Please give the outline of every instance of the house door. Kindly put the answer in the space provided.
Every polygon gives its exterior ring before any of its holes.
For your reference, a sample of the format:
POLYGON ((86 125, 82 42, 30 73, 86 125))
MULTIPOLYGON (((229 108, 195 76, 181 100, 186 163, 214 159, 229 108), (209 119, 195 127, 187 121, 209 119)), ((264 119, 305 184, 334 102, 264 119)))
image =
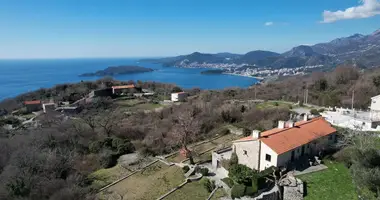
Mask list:
POLYGON ((294 161, 294 158, 295 154, 294 149, 291 153, 291 161, 294 161))
POLYGON ((217 160, 217 168, 218 168, 222 167, 220 166, 220 162, 221 161, 217 160))
POLYGON ((301 156, 303 156, 305 152, 305 146, 302 146, 301 151, 301 156))

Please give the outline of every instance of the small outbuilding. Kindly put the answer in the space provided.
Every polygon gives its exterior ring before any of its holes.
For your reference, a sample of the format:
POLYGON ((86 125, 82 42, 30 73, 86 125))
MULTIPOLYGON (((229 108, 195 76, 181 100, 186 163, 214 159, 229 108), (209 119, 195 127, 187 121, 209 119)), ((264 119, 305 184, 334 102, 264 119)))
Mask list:
POLYGON ((31 101, 25 101, 24 104, 27 110, 27 112, 33 112, 38 111, 42 109, 42 105, 40 100, 35 100, 31 101))
POLYGON ((171 101, 174 102, 184 101, 186 99, 187 95, 187 93, 185 92, 180 92, 176 93, 172 93, 171 96, 171 101))

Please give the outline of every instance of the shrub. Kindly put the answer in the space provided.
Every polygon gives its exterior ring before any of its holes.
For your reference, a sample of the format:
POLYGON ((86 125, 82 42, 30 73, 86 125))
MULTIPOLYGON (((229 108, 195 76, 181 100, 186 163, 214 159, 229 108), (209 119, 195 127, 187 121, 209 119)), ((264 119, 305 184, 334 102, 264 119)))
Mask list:
POLYGON ((256 193, 257 193, 258 189, 259 189, 259 185, 258 178, 256 177, 254 178, 252 178, 252 187, 249 188, 253 194, 252 195, 246 194, 250 196, 251 196, 256 193))
POLYGON ((245 196, 252 196, 256 194, 257 192, 257 188, 251 187, 252 186, 247 186, 245 190, 245 196))
POLYGON ((200 172, 203 176, 207 176, 209 172, 209 169, 207 168, 201 168, 200 170, 199 168, 199 174, 200 172))
POLYGON ((207 178, 202 178, 201 181, 201 183, 208 192, 212 192, 215 188, 215 181, 211 181, 207 178))
POLYGON ((322 108, 317 111, 320 113, 321 113, 325 111, 325 110, 326 109, 322 108))
POLYGON ((221 135, 226 135, 230 134, 230 130, 228 128, 224 128, 220 130, 219 133, 221 135))
POLYGON ((237 184, 233 186, 231 190, 231 196, 233 199, 243 197, 245 194, 246 186, 242 184, 237 184))
POLYGON ((273 105, 277 107, 278 105, 279 107, 279 103, 278 102, 274 102, 273 105))
POLYGON ((182 169, 184 173, 186 173, 190 170, 189 165, 188 167, 187 165, 182 168, 182 169))
POLYGON ((230 162, 230 166, 237 165, 238 163, 238 157, 236 153, 234 151, 231 155, 230 162))
POLYGON ((231 188, 234 186, 234 181, 228 177, 225 178, 221 180, 225 183, 231 188))
POLYGON ((89 151, 92 153, 97 153, 102 149, 103 143, 100 141, 93 141, 95 142, 91 142, 89 145, 89 151))
POLYGON ((257 172, 246 166, 244 165, 238 164, 230 167, 229 172, 229 177, 236 182, 240 184, 251 185, 252 179, 254 177, 257 175, 257 172))
POLYGON ((319 115, 319 112, 315 109, 311 109, 310 112, 312 115, 319 115))

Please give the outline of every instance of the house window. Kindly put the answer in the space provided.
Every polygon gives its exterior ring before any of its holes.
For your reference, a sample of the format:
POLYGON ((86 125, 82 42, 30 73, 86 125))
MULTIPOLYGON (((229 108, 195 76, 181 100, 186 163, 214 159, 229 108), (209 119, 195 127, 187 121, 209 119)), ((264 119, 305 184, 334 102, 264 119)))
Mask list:
POLYGON ((328 139, 331 140, 332 140, 332 135, 329 135, 328 139))
POLYGON ((243 155, 247 155, 247 151, 245 150, 243 150, 243 155))
POLYGON ((307 144, 307 148, 310 148, 310 144, 307 144))
POLYGON ((271 155, 267 154, 266 154, 265 158, 267 162, 268 160, 270 163, 271 159, 271 155))

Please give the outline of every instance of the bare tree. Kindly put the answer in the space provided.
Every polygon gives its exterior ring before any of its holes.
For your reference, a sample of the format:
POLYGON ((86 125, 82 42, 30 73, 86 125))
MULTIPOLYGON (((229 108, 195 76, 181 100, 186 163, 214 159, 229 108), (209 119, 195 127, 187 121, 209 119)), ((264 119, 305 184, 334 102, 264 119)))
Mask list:
POLYGON ((193 141, 199 133, 200 127, 199 121, 195 118, 198 113, 198 109, 194 107, 188 107, 182 110, 179 110, 179 113, 176 119, 173 120, 174 124, 174 125, 172 129, 172 133, 174 141, 178 142, 181 146, 186 152, 191 164, 194 164, 194 161, 193 156, 191 152, 188 147, 189 143, 193 141))

